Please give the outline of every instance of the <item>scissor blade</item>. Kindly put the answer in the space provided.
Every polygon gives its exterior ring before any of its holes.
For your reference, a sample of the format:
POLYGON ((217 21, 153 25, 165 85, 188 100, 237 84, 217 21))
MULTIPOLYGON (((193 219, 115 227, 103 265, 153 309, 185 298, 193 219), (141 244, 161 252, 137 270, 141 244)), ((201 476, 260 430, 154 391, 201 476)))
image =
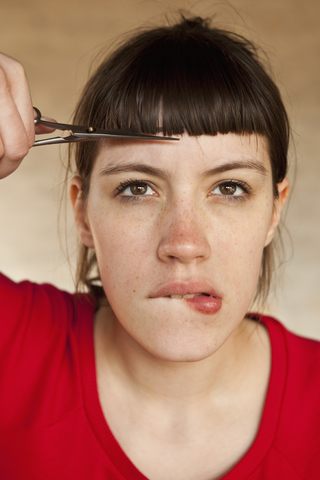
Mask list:
POLYGON ((176 141, 180 139, 176 137, 168 137, 148 134, 136 133, 131 130, 120 129, 118 130, 102 131, 98 132, 98 131, 91 133, 82 133, 78 134, 77 132, 73 132, 73 135, 69 137, 64 137, 67 139, 72 137, 71 141, 77 141, 72 139, 79 138, 83 140, 79 140, 79 141, 94 140, 105 138, 122 138, 137 139, 162 141, 163 140, 168 141, 166 140, 172 141, 170 140, 176 141))
MULTIPOLYGON (((64 138, 62 137, 51 137, 53 138, 48 138, 37 140, 34 142, 33 146, 52 145, 57 144, 70 143, 70 140, 68 140, 69 137, 64 138)), ((75 139, 71 141, 82 141, 79 139, 75 139)))
POLYGON ((91 141, 106 138, 122 138, 137 139, 157 141, 170 140, 176 141, 180 138, 149 135, 140 134, 112 133, 114 134, 108 133, 98 134, 94 133, 96 134, 71 135, 64 137, 56 137, 37 140, 34 142, 33 146, 52 145, 57 144, 61 144, 77 142, 91 141))

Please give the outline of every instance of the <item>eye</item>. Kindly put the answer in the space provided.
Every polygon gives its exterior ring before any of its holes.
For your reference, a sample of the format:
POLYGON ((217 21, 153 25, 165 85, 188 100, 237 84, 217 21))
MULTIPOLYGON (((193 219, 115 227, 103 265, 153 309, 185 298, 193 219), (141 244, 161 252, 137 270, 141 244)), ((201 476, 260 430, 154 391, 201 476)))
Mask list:
POLYGON ((147 193, 149 186, 145 184, 133 184, 127 188, 122 192, 126 195, 143 195, 147 193))
POLYGON ((120 184, 120 185, 117 189, 118 193, 122 195, 123 197, 144 196, 154 195, 155 193, 153 189, 146 182, 138 181, 128 181, 130 182, 125 182, 120 184))
POLYGON ((217 186, 212 191, 211 193, 215 195, 220 195, 232 197, 238 197, 246 193, 248 193, 248 188, 245 183, 244 185, 242 182, 231 181, 228 181, 221 183, 217 186))

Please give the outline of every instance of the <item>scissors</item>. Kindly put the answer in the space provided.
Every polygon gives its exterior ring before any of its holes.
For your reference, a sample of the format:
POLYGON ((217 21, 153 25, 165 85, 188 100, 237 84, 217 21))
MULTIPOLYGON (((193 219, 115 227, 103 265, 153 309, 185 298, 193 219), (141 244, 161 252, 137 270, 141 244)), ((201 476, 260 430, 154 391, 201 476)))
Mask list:
POLYGON ((34 121, 35 125, 39 124, 63 131, 68 131, 69 135, 62 137, 47 138, 35 141, 33 146, 48 145, 97 140, 103 138, 125 138, 149 140, 171 140, 175 141, 180 139, 176 137, 169 137, 145 134, 137 133, 130 129, 116 129, 106 130, 100 129, 90 126, 89 127, 76 125, 52 122, 42 119, 42 115, 39 109, 35 107, 33 107, 37 114, 37 116, 34 121))

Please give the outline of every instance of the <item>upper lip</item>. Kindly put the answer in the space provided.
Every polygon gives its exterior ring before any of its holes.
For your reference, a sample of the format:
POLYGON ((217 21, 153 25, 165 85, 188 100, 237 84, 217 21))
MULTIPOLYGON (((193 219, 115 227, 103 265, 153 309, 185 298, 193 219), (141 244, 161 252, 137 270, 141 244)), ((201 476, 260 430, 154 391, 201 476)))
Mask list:
POLYGON ((181 295, 203 293, 210 295, 217 298, 221 298, 221 295, 206 281, 202 279, 196 279, 189 281, 174 281, 167 283, 160 287, 160 288, 150 295, 150 298, 155 298, 173 295, 181 295))

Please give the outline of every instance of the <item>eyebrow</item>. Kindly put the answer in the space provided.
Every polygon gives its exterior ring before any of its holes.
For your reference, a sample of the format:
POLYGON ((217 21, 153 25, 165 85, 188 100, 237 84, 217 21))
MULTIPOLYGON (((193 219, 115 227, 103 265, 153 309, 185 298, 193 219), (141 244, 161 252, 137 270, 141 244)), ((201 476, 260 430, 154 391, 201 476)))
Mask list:
POLYGON ((263 175, 267 175, 268 171, 264 165, 256 160, 252 160, 248 159, 243 161, 235 161, 220 165, 211 169, 205 171, 201 176, 206 177, 225 172, 230 170, 243 169, 249 169, 254 170, 263 175))
MULTIPOLYGON (((99 175, 110 175, 127 172, 138 172, 147 174, 166 179, 169 175, 169 171, 148 165, 133 163, 127 163, 125 164, 112 164, 102 169, 99 175)), ((235 161, 226 163, 205 171, 200 175, 204 178, 228 171, 239 169, 247 169, 254 170, 263 175, 267 175, 268 171, 262 163, 255 160, 248 159, 243 161, 235 161)))
POLYGON ((112 164, 102 169, 99 175, 109 175, 121 173, 126 172, 138 172, 147 174, 162 178, 167 178, 170 173, 165 170, 155 167, 143 164, 131 163, 127 163, 125 164, 112 164))

